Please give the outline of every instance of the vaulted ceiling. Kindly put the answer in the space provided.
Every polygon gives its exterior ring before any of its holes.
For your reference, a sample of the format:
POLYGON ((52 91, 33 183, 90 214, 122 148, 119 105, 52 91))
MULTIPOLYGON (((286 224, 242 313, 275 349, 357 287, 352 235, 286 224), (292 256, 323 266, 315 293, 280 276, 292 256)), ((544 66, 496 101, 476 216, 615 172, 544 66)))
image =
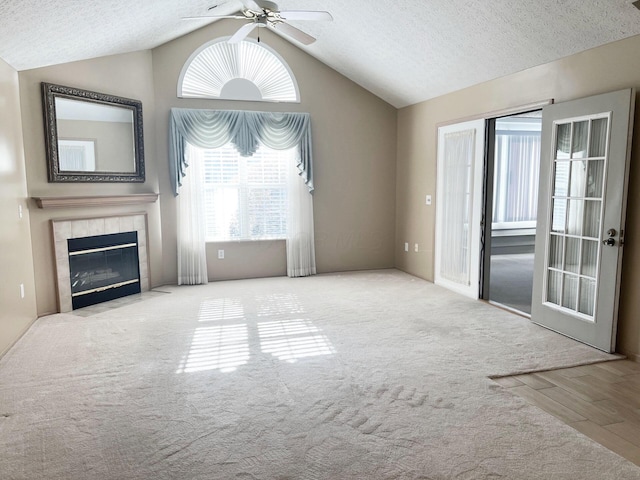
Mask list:
MULTIPOLYGON (((354 0, 280 0, 277 5, 284 10, 327 10, 334 16, 334 22, 290 22, 295 26, 316 37, 317 41, 309 46, 297 45, 302 49, 396 107, 406 106, 640 33, 640 11, 632 5, 632 0, 354 0)), ((207 15, 207 8, 217 3, 216 14, 228 14, 238 11, 242 5, 238 0, 65 0, 61 2, 44 2, 37 0, 0 0, 0 57, 18 70, 22 70, 96 57, 153 48, 210 23, 212 19, 186 20, 182 17, 207 15)))

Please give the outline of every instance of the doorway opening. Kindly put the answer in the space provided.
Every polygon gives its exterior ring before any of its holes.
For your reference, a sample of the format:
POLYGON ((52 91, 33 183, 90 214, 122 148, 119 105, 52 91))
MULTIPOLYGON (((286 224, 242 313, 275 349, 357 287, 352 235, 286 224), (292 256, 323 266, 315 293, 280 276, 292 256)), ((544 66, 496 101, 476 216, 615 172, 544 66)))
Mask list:
POLYGON ((534 257, 539 181, 542 116, 541 109, 529 112, 489 119, 486 128, 485 190, 484 213, 481 298, 529 316, 531 311, 534 269, 534 257))

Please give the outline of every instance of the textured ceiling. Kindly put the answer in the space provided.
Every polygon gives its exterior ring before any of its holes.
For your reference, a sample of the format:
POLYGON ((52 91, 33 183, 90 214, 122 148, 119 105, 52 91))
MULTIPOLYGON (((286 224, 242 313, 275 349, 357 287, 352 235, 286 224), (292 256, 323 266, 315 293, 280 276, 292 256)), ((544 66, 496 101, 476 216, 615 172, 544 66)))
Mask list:
MULTIPOLYGON (((334 16, 334 22, 291 22, 319 39, 316 43, 302 49, 395 106, 402 107, 640 33, 640 11, 631 5, 631 0, 356 0, 282 0, 278 2, 281 9, 329 10, 334 16)), ((0 57, 19 70, 113 54, 152 48, 205 25, 207 20, 185 21, 181 17, 203 14, 217 0, 65 0, 61 2, 44 2, 36 0, 0 0, 0 57)), ((215 10, 221 13, 230 13, 239 9, 239 0, 229 0, 215 10)))

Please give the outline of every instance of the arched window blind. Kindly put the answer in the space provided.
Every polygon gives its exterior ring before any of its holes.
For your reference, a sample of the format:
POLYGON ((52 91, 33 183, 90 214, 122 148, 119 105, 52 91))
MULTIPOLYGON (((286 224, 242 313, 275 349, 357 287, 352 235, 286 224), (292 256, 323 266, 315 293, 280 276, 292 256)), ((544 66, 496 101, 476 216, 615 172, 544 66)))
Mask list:
POLYGON ((228 43, 226 38, 220 38, 206 44, 192 54, 183 67, 178 84, 178 97, 191 98, 204 98, 280 102, 300 102, 299 91, 295 78, 285 61, 273 50, 263 43, 258 43, 251 39, 233 44, 228 43))

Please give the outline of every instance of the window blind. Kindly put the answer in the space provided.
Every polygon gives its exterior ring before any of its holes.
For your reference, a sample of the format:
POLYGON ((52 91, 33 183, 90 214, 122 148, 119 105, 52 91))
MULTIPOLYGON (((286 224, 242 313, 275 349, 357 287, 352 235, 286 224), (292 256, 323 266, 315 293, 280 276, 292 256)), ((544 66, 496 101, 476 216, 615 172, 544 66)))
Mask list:
POLYGON ((296 150, 274 150, 261 145, 257 152, 250 157, 242 157, 230 143, 218 149, 203 150, 204 162, 204 190, 206 236, 208 241, 251 240, 266 239, 286 239, 288 206, 287 185, 287 175, 296 150))

